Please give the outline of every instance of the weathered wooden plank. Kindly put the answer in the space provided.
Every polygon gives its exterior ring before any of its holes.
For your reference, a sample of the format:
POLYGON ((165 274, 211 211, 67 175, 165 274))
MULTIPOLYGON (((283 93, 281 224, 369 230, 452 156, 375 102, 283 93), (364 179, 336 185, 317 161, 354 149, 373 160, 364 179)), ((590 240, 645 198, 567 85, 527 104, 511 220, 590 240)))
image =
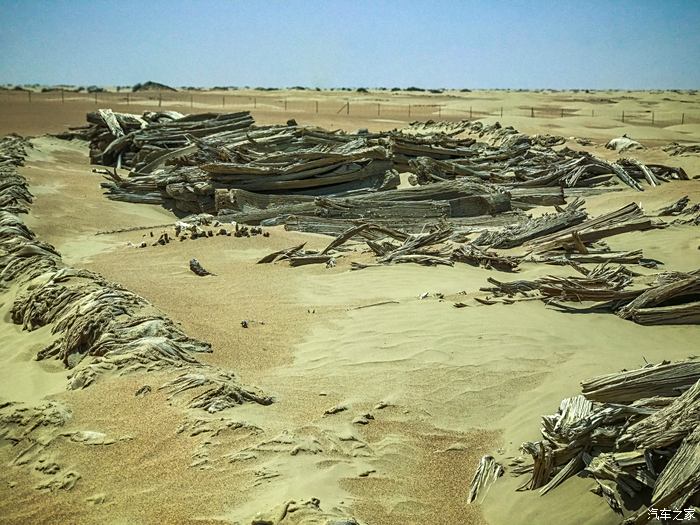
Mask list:
POLYGON ((646 397, 659 396, 677 396, 694 385, 700 378, 700 361, 690 360, 674 363, 666 363, 618 373, 608 374, 582 382, 582 393, 589 399, 602 402, 632 402, 646 397))

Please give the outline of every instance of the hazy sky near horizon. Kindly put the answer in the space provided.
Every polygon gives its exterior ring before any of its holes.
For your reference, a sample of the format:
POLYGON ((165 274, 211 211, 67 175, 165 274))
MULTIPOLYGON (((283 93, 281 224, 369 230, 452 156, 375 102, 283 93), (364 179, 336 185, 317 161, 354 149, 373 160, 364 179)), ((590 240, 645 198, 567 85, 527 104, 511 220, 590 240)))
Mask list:
POLYGON ((127 85, 152 80, 175 86, 269 86, 350 87, 539 88, 700 89, 700 0, 475 1, 349 0, 306 1, 302 0, 101 1, 79 0, 28 1, 0 0, 0 83, 127 85))

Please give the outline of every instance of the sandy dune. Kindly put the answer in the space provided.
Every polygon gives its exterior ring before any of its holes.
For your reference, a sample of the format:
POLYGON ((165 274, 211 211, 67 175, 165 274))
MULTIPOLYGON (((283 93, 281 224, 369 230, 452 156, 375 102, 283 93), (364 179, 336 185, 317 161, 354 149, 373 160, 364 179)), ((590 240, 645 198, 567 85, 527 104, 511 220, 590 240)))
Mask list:
MULTIPOLYGON (((15 467, 0 469, 0 513, 3 523, 249 523, 260 512, 270 519, 286 501, 320 499, 321 512, 311 504, 289 515, 280 523, 317 523, 318 516, 352 516, 369 524, 476 523, 503 524, 611 524, 619 521, 602 499, 588 492, 592 482, 578 478, 545 498, 515 489, 521 481, 507 476, 492 488, 485 505, 467 506, 466 496, 473 471, 482 455, 514 456, 522 440, 537 438, 540 415, 554 410, 561 399, 577 392, 579 381, 603 373, 698 353, 700 330, 697 326, 644 327, 608 315, 566 315, 534 302, 456 309, 452 303, 474 294, 493 272, 463 265, 452 268, 399 265, 350 271, 350 262, 366 260, 367 255, 353 250, 333 268, 254 264, 262 255, 303 242, 320 249, 329 238, 271 228, 269 238, 216 237, 141 249, 128 247, 161 232, 159 225, 175 222, 171 213, 158 207, 109 201, 101 195, 99 175, 90 172, 85 144, 38 137, 23 169, 36 199, 26 223, 44 240, 54 245, 71 265, 91 269, 145 297, 182 326, 189 335, 212 342, 214 352, 202 360, 235 371, 243 383, 259 387, 278 401, 270 406, 245 405, 226 411, 225 417, 240 423, 216 435, 177 432, 188 414, 155 388, 163 379, 153 373, 104 378, 89 389, 65 392, 65 373, 56 362, 34 362, 31 357, 52 338, 46 327, 28 334, 10 321, 11 292, 1 297, 0 399, 36 402, 44 397, 67 402, 74 411, 71 428, 99 431, 122 439, 106 447, 60 442, 50 452, 82 477, 72 490, 46 493, 35 490, 37 474, 15 467), (216 276, 200 278, 190 272, 186 262, 194 256, 216 276), (151 229, 104 235, 97 232, 151 225, 151 229), (145 383, 154 386, 152 394, 141 399, 133 393, 145 383), (346 408, 333 414, 324 414, 332 407, 346 408)), ((502 121, 526 132, 546 132, 595 139, 586 149, 609 159, 618 156, 601 145, 623 131, 651 147, 632 156, 684 167, 691 176, 700 174, 700 156, 670 157, 656 146, 673 141, 700 140, 698 124, 662 127, 629 126, 601 118, 572 117, 563 119, 515 117, 502 121)), ((645 256, 662 260, 669 271, 700 268, 700 236, 695 226, 672 226, 667 229, 621 235, 608 240, 613 249, 644 248, 645 256)), ((12 131, 37 135, 81 123, 89 104, 74 102, 55 112, 37 102, 30 108, 2 101, 0 134, 12 131)), ((627 190, 587 199, 587 210, 596 215, 634 201, 651 211, 684 195, 700 202, 700 181, 674 182, 640 193, 627 190)), ((496 106, 577 105, 582 109, 603 104, 590 99, 620 97, 620 93, 563 94, 469 93, 496 106)), ((388 129, 404 121, 289 113, 301 123, 330 127, 388 129)), ((628 107, 699 107, 697 94, 636 94, 618 104, 628 107)), ((518 278, 571 273, 563 267, 524 264, 518 278)), ((285 114, 261 110, 253 113, 259 122, 281 122, 285 114)), ((0 458, 6 464, 12 451, 2 446, 0 458)), ((209 422, 214 429, 222 421, 216 414, 209 422)))

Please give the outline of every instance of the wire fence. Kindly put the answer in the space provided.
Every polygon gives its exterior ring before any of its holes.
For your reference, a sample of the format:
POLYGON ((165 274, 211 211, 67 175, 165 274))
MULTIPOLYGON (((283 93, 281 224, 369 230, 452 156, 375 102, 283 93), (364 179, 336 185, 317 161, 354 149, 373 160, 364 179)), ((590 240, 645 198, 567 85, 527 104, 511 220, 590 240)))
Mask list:
POLYGON ((0 98, 10 102, 35 104, 46 103, 69 104, 73 103, 92 104, 96 107, 111 107, 126 111, 161 110, 172 109, 198 111, 230 111, 253 110, 285 113, 292 116, 296 113, 347 116, 371 119, 414 120, 438 119, 443 120, 481 119, 494 117, 567 118, 574 117, 603 118, 631 125, 664 127, 682 124, 700 124, 700 111, 679 112, 647 110, 619 110, 609 107, 579 108, 551 105, 527 106, 497 106, 485 107, 471 104, 468 98, 446 103, 412 102, 392 100, 345 97, 333 95, 315 97, 309 94, 303 97, 278 94, 258 94, 208 93, 187 91, 179 92, 100 92, 90 93, 56 90, 41 92, 7 90, 1 93, 0 98))

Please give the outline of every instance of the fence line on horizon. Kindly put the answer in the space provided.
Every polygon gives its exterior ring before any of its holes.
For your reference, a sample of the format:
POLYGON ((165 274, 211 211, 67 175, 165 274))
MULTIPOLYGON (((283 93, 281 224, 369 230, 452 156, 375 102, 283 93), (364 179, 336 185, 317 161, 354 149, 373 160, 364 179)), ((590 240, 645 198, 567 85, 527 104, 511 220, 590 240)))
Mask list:
MULTIPOLYGON (((300 99, 296 97, 283 97, 272 95, 255 95, 180 92, 76 92, 59 90, 44 92, 6 90, 0 92, 7 101, 32 103, 46 102, 63 104, 84 103, 108 107, 119 107, 122 111, 131 106, 140 110, 163 110, 172 109, 254 111, 278 111, 292 116, 296 113, 307 113, 380 119, 415 120, 468 120, 499 117, 562 118, 572 117, 605 118, 632 125, 665 126, 700 123, 700 111, 675 112, 648 110, 617 110, 608 107, 580 109, 568 108, 561 106, 497 106, 487 108, 473 105, 461 107, 447 104, 388 101, 336 96, 300 99)), ((469 100, 465 98, 463 103, 468 104, 469 100)))

